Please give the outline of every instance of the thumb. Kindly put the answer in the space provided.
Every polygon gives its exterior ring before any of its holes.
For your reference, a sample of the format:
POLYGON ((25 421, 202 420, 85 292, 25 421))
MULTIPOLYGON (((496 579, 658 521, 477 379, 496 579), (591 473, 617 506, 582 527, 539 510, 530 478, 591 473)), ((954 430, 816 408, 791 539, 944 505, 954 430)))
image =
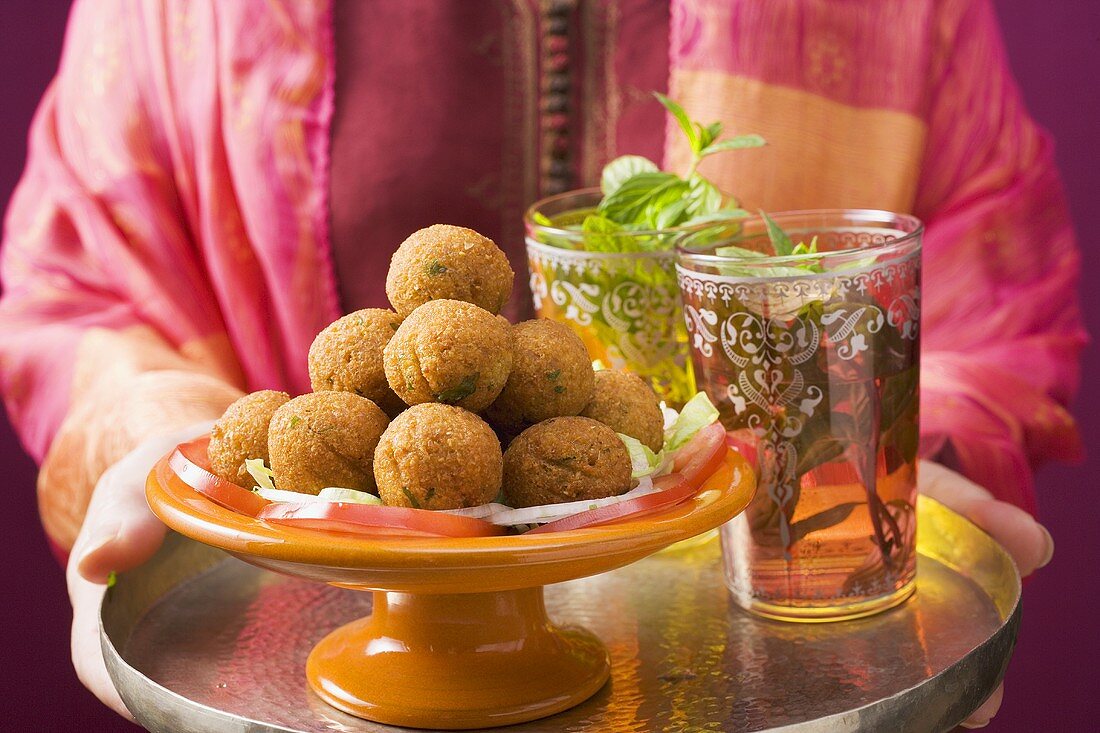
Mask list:
POLYGON ((144 489, 148 473, 159 459, 179 443, 209 430, 210 424, 205 423, 166 435, 149 438, 111 467, 102 475, 93 493, 82 528, 73 549, 73 560, 80 575, 87 580, 97 583, 104 583, 111 572, 129 570, 142 564, 158 550, 166 533, 166 528, 148 508, 144 489))

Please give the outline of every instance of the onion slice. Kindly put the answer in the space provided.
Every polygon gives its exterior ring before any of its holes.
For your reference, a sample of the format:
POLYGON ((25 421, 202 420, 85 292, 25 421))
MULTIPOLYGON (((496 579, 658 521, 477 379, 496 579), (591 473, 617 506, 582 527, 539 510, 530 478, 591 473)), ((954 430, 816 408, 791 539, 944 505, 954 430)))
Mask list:
POLYGON ((621 495, 597 499, 554 504, 549 504, 501 511, 489 516, 488 521, 498 525, 506 526, 540 524, 552 522, 585 511, 613 505, 659 491, 653 485, 653 481, 648 481, 621 495))

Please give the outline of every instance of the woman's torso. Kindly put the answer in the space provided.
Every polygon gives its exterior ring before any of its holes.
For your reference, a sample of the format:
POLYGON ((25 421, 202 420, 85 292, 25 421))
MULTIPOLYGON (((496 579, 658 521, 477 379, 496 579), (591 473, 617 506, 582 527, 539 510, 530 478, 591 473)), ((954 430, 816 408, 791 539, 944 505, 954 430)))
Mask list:
MULTIPOLYGON (((343 308, 385 307, 384 281, 390 253, 411 231, 438 222, 472 227, 497 241, 507 252, 517 273, 525 273, 522 242, 522 211, 541 196, 597 182, 602 165, 613 156, 628 151, 660 160, 664 126, 662 111, 650 92, 668 88, 668 0, 403 0, 335 0, 335 109, 331 133, 331 231, 335 269, 343 308)), ((526 300, 517 295, 511 307, 522 310, 526 300)))

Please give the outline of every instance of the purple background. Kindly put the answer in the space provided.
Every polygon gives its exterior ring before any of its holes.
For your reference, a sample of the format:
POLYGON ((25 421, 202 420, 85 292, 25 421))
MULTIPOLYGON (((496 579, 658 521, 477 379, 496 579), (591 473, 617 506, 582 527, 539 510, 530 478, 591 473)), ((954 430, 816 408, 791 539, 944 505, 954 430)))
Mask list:
MULTIPOLYGON (((1040 510, 1058 545, 1054 562, 1026 587, 1022 630, 1017 652, 1008 673, 1005 704, 990 730, 1016 731, 1097 729, 1098 701, 1095 666, 1100 657, 1100 639, 1095 610, 1100 607, 1096 529, 1100 515, 1096 492, 1100 458, 1096 437, 1100 432, 1100 353, 1094 345, 1086 355, 1083 386, 1076 410, 1090 455, 1085 465, 1049 467, 1040 472, 1040 510)), ((79 684, 69 662, 69 610, 62 571, 49 552, 38 521, 34 497, 34 468, 0 417, 0 458, 12 503, 0 518, 0 554, 8 563, 8 588, 0 615, 5 730, 135 730, 104 710, 79 684)), ((1014 68, 1033 115, 1054 134, 1078 229, 1082 229, 1100 194, 1100 166, 1095 141, 1100 130, 1100 4, 1094 0, 998 0, 998 8, 1014 68)), ((0 69, 4 69, 0 123, 9 142, 0 147, 0 202, 6 201, 23 167, 25 135, 31 115, 56 66, 68 5, 67 0, 3 0, 0 4, 0 69)), ((1093 283, 1100 264, 1100 248, 1094 238, 1082 237, 1086 282, 1093 283)), ((1089 284, 1082 294, 1091 332, 1100 327, 1100 288, 1089 284)))

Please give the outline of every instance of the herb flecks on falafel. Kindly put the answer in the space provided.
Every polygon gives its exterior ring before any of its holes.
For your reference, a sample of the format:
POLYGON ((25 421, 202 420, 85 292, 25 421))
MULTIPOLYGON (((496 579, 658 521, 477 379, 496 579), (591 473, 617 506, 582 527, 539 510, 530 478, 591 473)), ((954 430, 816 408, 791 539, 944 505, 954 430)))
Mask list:
POLYGON ((594 395, 580 414, 589 417, 609 426, 616 432, 633 437, 655 452, 661 451, 664 441, 664 418, 658 398, 647 382, 635 374, 620 370, 600 370, 594 374, 594 395))
POLYGON ((540 319, 521 322, 511 327, 513 354, 512 370, 500 395, 487 412, 487 417, 497 428, 514 434, 530 425, 555 417, 574 416, 581 412, 593 397, 594 377, 590 357, 582 341, 569 327, 554 321, 540 319))
POLYGON ((288 393, 272 390, 261 390, 241 397, 229 406, 212 428, 208 451, 208 455, 213 472, 221 478, 244 487, 256 486, 256 481, 247 470, 245 460, 258 458, 269 461, 268 438, 269 425, 272 415, 290 399, 288 393))
POLYGON ((313 494, 327 487, 338 487, 374 493, 376 489, 373 466, 374 450, 389 421, 387 416, 374 402, 349 392, 327 391, 303 395, 290 400, 276 411, 271 420, 268 441, 271 466, 277 488, 313 494))
POLYGON ((383 351, 403 320, 394 311, 372 308, 352 312, 337 320, 321 331, 314 340, 308 353, 308 368, 313 392, 330 390, 351 392, 373 401, 389 415, 394 416, 404 409, 405 405, 388 385, 383 366, 383 351))
POLYGON ((503 499, 508 506, 525 507, 602 498, 620 494, 630 489, 632 468, 629 454, 623 442, 612 429, 592 419, 583 417, 558 417, 539 423, 522 432, 510 445, 504 455, 503 499))
POLYGON ((453 404, 475 412, 483 410, 497 398, 507 381, 513 363, 511 334, 505 320, 469 303, 453 300, 435 300, 420 306, 405 319, 384 350, 385 373, 391 387, 404 402, 413 405, 430 402, 453 404))
POLYGON ((426 302, 443 299, 460 300, 474 304, 497 315, 510 298, 514 275, 506 256, 493 241, 470 229, 448 225, 437 224, 415 232, 401 244, 392 257, 386 281, 386 293, 395 310, 404 317, 426 302))
POLYGON ((482 505, 493 501, 500 491, 503 465, 499 442, 490 427, 476 415, 459 407, 436 403, 423 403, 410 408, 395 419, 382 436, 375 451, 374 468, 380 497, 385 505, 435 510, 455 509, 482 505))

